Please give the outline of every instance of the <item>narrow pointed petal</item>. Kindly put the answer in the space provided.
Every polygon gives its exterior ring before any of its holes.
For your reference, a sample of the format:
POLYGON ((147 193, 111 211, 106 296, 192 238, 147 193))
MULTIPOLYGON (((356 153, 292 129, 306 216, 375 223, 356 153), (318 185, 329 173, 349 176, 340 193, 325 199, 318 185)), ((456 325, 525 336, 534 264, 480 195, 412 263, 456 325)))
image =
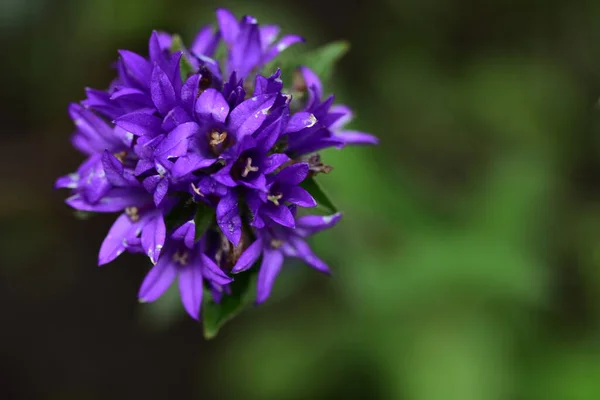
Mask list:
POLYGON ((195 104, 195 112, 198 119, 200 121, 207 118, 211 118, 215 121, 222 123, 224 123, 229 113, 229 106, 226 100, 221 93, 214 89, 210 88, 204 91, 198 98, 195 104))
POLYGON ((307 67, 299 67, 299 72, 300 72, 307 88, 313 90, 308 90, 308 97, 307 108, 310 109, 319 101, 322 96, 323 91, 321 82, 317 75, 313 71, 307 67))
POLYGON ((133 112, 120 117, 115 120, 116 125, 137 136, 144 136, 155 137, 162 132, 162 120, 159 118, 144 112, 133 112))
POLYGON ((239 25, 237 20, 233 14, 228 10, 223 8, 219 8, 216 12, 217 19, 220 31, 222 35, 224 40, 228 45, 232 45, 236 40, 239 33, 239 25))
POLYGON ((201 78, 201 74, 195 74, 190 76, 183 85, 181 91, 181 99, 182 105, 184 109, 188 114, 193 115, 194 105, 199 93, 199 83, 201 78))
POLYGON ((340 115, 335 122, 329 125, 329 128, 333 131, 339 130, 341 128, 352 120, 353 116, 352 110, 346 105, 338 104, 340 105, 334 105, 330 108, 329 113, 336 114, 340 115))
POLYGON ((212 175, 212 178, 217 182, 227 187, 233 187, 238 186, 236 182, 231 176, 230 172, 233 164, 229 163, 220 170, 212 175))
POLYGON ((367 133, 356 131, 342 131, 335 133, 335 137, 342 141, 346 144, 355 145, 374 145, 379 143, 379 139, 376 137, 367 133))
POLYGON ((134 173, 135 177, 141 175, 155 167, 154 166, 154 162, 150 160, 139 160, 136 166, 134 173))
POLYGON ((297 185, 301 183, 307 176, 309 171, 309 167, 307 163, 298 163, 286 167, 280 172, 276 175, 276 180, 283 183, 287 185, 297 185))
POLYGON ((73 189, 77 188, 80 178, 79 174, 75 173, 72 173, 61 177, 56 180, 54 187, 57 189, 62 188, 66 188, 73 189))
POLYGON ((194 122, 186 122, 178 126, 167 135, 165 139, 156 147, 155 155, 163 159, 185 156, 188 150, 188 138, 198 133, 201 128, 194 122))
POLYGON ((179 286, 181 301, 187 313, 194 319, 198 320, 200 316, 200 312, 203 294, 203 280, 201 267, 197 260, 195 263, 179 267, 179 286))
POLYGON ((158 64, 162 63, 165 58, 164 50, 164 39, 161 46, 161 39, 157 31, 153 31, 150 38, 148 46, 149 54, 150 61, 158 64))
POLYGON ((124 100, 130 102, 139 104, 141 106, 149 106, 153 105, 148 101, 146 94, 141 90, 134 88, 128 87, 120 89, 111 94, 110 100, 124 100))
POLYGON ((286 205, 281 204, 277 206, 273 204, 267 204, 260 209, 262 213, 270 218, 275 222, 283 226, 291 228, 295 228, 295 223, 294 216, 286 205))
POLYGON ((153 196, 154 202, 157 207, 160 206, 160 205, 166 196, 168 191, 169 183, 168 179, 161 179, 157 186, 153 196))
POLYGON ((301 207, 315 207, 317 204, 316 200, 312 197, 308 191, 299 186, 293 186, 286 190, 285 195, 285 200, 290 203, 295 204, 301 207))
POLYGON ((262 253, 263 249, 263 241, 259 238, 252 243, 242 254, 231 271, 233 273, 238 273, 246 270, 250 268, 258 259, 262 253))
POLYGON ((230 47, 230 54, 229 61, 230 65, 228 65, 229 71, 236 71, 239 77, 246 77, 251 71, 255 67, 261 62, 262 49, 259 30, 257 21, 251 16, 244 16, 240 25, 240 31, 235 46, 230 47))
POLYGON ((163 115, 165 115, 177 105, 177 101, 174 87, 166 73, 156 64, 155 65, 152 73, 152 77, 150 87, 152 101, 158 110, 163 115))
POLYGON ((177 106, 168 113, 163 120, 161 127, 163 131, 168 132, 172 131, 174 129, 179 125, 192 121, 192 119, 188 113, 180 106, 177 106))
POLYGON ((143 57, 133 52, 126 50, 120 50, 119 53, 124 67, 130 77, 138 83, 142 87, 147 87, 147 83, 150 79, 152 71, 152 68, 149 62, 143 57))
POLYGON ((334 226, 340 221, 343 213, 339 212, 334 214, 326 216, 304 216, 297 219, 297 231, 303 236, 309 236, 334 226))
POLYGON ((206 279, 218 285, 224 285, 228 284, 233 281, 233 280, 226 275, 216 264, 214 261, 204 254, 201 254, 201 258, 203 267, 203 274, 206 279))
POLYGON ((275 25, 264 25, 260 27, 260 38, 263 51, 267 49, 275 40, 279 34, 280 28, 275 25))
POLYGON ((171 173, 174 178, 180 178, 199 169, 208 167, 212 165, 216 162, 216 158, 207 158, 200 155, 196 153, 189 153, 184 156, 177 159, 174 164, 172 170, 171 168, 171 173))
POLYGON ((313 268, 321 272, 328 274, 331 273, 327 265, 313 253, 309 245, 305 241, 298 237, 290 237, 290 245, 294 247, 296 251, 297 257, 301 259, 307 264, 313 268))
POLYGON ((229 130, 237 136, 238 140, 244 137, 252 134, 260 127, 267 117, 274 102, 276 97, 277 96, 273 94, 256 96, 244 101, 231 111, 229 118, 229 130))
POLYGON ((143 228, 141 236, 141 245, 153 264, 156 264, 162 248, 163 248, 166 236, 166 228, 162 214, 159 213, 150 219, 143 228))
POLYGON ((195 224, 193 220, 190 220, 176 229, 171 235, 170 237, 175 240, 179 240, 183 241, 186 246, 190 249, 192 249, 194 245, 195 233, 195 224))
POLYGON ((266 174, 272 173, 284 164, 291 160, 286 154, 280 153, 276 153, 267 157, 263 165, 263 173, 266 174))
POLYGON ((238 199, 237 194, 234 190, 230 190, 226 196, 222 197, 217 206, 216 215, 218 224, 224 235, 232 242, 234 246, 238 245, 241 239, 242 231, 242 222, 238 207, 238 199))
POLYGON ((114 155, 107 151, 104 151, 102 158, 102 163, 106 178, 110 184, 116 187, 134 186, 138 183, 132 176, 129 180, 125 173, 123 165, 114 155))
POLYGON ((257 280, 257 294, 256 303, 259 304, 264 302, 269 297, 276 278, 280 272, 283 264, 283 254, 277 250, 266 248, 263 255, 263 260, 261 264, 257 280))
POLYGON ((125 239, 128 237, 130 229, 132 228, 133 224, 128 216, 122 213, 113 224, 103 242, 100 249, 98 259, 98 265, 101 266, 112 261, 125 251, 126 247, 125 239))
POLYGON ((262 63, 265 64, 272 60, 282 52, 292 45, 298 43, 304 42, 304 38, 300 36, 296 35, 286 35, 278 41, 278 43, 269 49, 263 58, 262 63))
POLYGON ((313 127, 317 122, 317 120, 313 113, 307 112, 298 112, 292 116, 289 120, 288 124, 283 133, 292 133, 300 131, 303 129, 313 127))
POLYGON ((218 32, 215 33, 212 26, 209 25, 204 27, 199 31, 194 40, 190 49, 193 54, 198 55, 203 55, 211 57, 214 53, 216 49, 219 42, 220 36, 218 32))
POLYGON ((135 206, 147 203, 148 195, 143 191, 132 191, 127 188, 113 188, 105 196, 101 198, 99 202, 95 204, 91 204, 85 201, 79 194, 69 197, 66 201, 67 204, 73 208, 83 211, 100 212, 116 212, 124 210, 126 207, 135 206))
POLYGON ((173 282, 177 275, 177 267, 169 257, 162 256, 159 261, 147 274, 139 290, 138 297, 141 302, 152 302, 159 298, 168 288, 173 282))

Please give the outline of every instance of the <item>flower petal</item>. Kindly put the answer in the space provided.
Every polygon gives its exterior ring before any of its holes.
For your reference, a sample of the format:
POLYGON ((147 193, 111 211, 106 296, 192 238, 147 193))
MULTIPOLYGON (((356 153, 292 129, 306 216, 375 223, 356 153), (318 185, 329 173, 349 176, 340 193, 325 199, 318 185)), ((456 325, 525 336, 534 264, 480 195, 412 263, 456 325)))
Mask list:
POLYGON ((312 109, 320 100, 323 91, 321 82, 317 75, 313 71, 307 67, 302 66, 298 69, 303 78, 305 85, 308 89, 308 100, 306 105, 307 109, 312 109))
POLYGON ((152 68, 149 62, 143 57, 133 52, 126 50, 118 50, 124 67, 129 76, 136 81, 136 83, 142 87, 147 87, 147 83, 151 76, 152 68))
POLYGON ((131 175, 126 175, 123 165, 114 155, 109 152, 105 150, 102 157, 102 163, 106 178, 110 184, 116 187, 136 186, 137 182, 131 175))
POLYGON ((98 259, 98 265, 101 266, 112 261, 125 251, 126 247, 125 239, 128 237, 131 229, 134 225, 126 214, 121 214, 112 225, 100 248, 98 259))
POLYGON ((306 163, 297 163, 286 167, 277 174, 275 179, 278 181, 287 185, 297 185, 303 181, 307 176, 309 172, 309 165, 306 163))
POLYGON ((166 229, 163 217, 160 212, 149 220, 144 227, 141 234, 141 245, 153 264, 156 264, 165 242, 166 234, 166 229))
POLYGON ((184 307, 188 314, 193 318, 197 320, 199 319, 203 293, 203 284, 202 269, 198 259, 196 262, 183 266, 179 267, 179 278, 178 280, 181 300, 184 307))
POLYGON ((255 18, 248 16, 244 16, 239 26, 240 32, 234 46, 230 47, 230 54, 228 67, 229 71, 236 71, 240 78, 246 77, 251 71, 255 67, 261 62, 262 49, 259 29, 258 24, 255 18))
POLYGON ((193 120, 190 116, 181 106, 177 106, 168 113, 163 120, 161 127, 163 131, 169 132, 176 128, 177 126, 187 122, 191 122, 193 120))
POLYGON ((346 144, 355 145, 374 145, 379 143, 379 139, 376 137, 367 133, 356 131, 342 131, 335 133, 335 137, 341 140, 346 144))
POLYGON ((317 120, 313 113, 307 112, 298 112, 289 119, 288 124, 285 129, 283 133, 292 133, 300 131, 303 129, 313 127, 317 122, 317 120))
POLYGON ((301 207, 315 207, 317 204, 316 200, 312 197, 308 191, 299 186, 293 186, 286 189, 285 194, 285 201, 295 204, 301 207))
POLYGON ((261 43, 263 51, 267 49, 275 40, 279 34, 280 28, 275 25, 264 25, 259 27, 261 43))
POLYGON ((159 298, 169 287, 177 276, 177 268, 170 256, 163 255, 158 262, 147 274, 139 290, 138 297, 141 302, 152 302, 159 298))
POLYGON ((296 236, 289 237, 289 244, 295 248, 296 252, 296 257, 300 258, 307 264, 313 268, 321 272, 329 274, 330 271, 327 265, 313 253, 309 245, 305 241, 300 238, 296 236))
POLYGON ((242 254, 231 271, 233 273, 238 273, 244 271, 248 269, 253 265, 263 252, 263 241, 259 238, 252 243, 242 254))
POLYGON ((220 285, 224 285, 228 284, 233 281, 233 280, 226 275, 216 264, 214 261, 204 254, 200 255, 202 261, 203 269, 202 271, 205 278, 215 284, 220 285))
POLYGON ((65 202, 70 206, 81 211, 104 212, 114 212, 121 211, 130 206, 137 206, 141 204, 147 204, 148 196, 143 190, 132 190, 129 188, 113 188, 95 204, 91 204, 85 201, 79 194, 69 197, 65 202))
POLYGON ((234 246, 238 245, 241 239, 242 231, 242 222, 238 207, 238 199, 237 194, 234 190, 230 190, 227 195, 221 198, 217 206, 216 215, 218 224, 225 236, 232 242, 234 246))
POLYGON ((275 153, 268 156, 263 164, 263 169, 262 171, 265 175, 273 172, 281 166, 291 160, 286 154, 280 153, 275 153))
POLYGON ((162 123, 161 119, 145 112, 135 112, 126 114, 116 119, 114 124, 137 136, 144 136, 155 137, 162 132, 162 123))
POLYGON ((282 52, 292 45, 298 43, 306 41, 301 36, 295 35, 284 35, 278 42, 278 43, 270 48, 263 57, 262 62, 264 65, 273 59, 282 52))
POLYGON ((211 57, 215 51, 219 42, 220 36, 219 32, 214 32, 213 27, 208 25, 202 28, 198 33, 193 41, 190 49, 193 54, 199 55, 203 55, 211 57))
POLYGON ((163 160, 186 155, 188 148, 188 138, 196 134, 201 128, 194 122, 186 122, 178 126, 168 134, 164 140, 157 146, 155 153, 156 156, 163 160))
POLYGON ((174 178, 180 178, 199 169, 208 167, 212 165, 216 162, 216 158, 207 158, 195 153, 190 152, 186 155, 177 159, 173 165, 171 173, 174 178))
POLYGON ((229 125, 228 130, 232 133, 234 133, 239 140, 246 136, 253 134, 262 124, 268 116, 270 108, 273 104, 276 98, 276 94, 269 94, 265 95, 259 95, 246 100, 232 110, 229 116, 229 125))
POLYGON ((158 64, 154 64, 150 86, 151 97, 154 104, 158 110, 162 115, 165 115, 177 105, 177 101, 174 87, 166 73, 160 68, 158 64))
POLYGON ((340 221, 343 213, 339 212, 334 214, 326 216, 305 216, 298 218, 296 222, 297 226, 297 232, 304 236, 308 236, 330 228, 336 225, 340 221))
POLYGON ((160 206, 160 205, 166 196, 169 187, 169 183, 168 179, 162 178, 164 179, 161 179, 156 188, 153 196, 154 202, 157 207, 160 206))
POLYGON ((75 173, 72 173, 58 178, 54 186, 57 189, 62 188, 66 188, 73 189, 77 188, 80 178, 79 174, 75 173))
POLYGON ((278 206, 271 204, 267 204, 260 209, 262 213, 270 218, 275 222, 283 226, 291 228, 295 228, 295 221, 293 215, 287 206, 282 204, 278 206))
POLYGON ((198 96, 199 88, 199 83, 201 78, 201 74, 195 74, 190 76, 183 85, 181 91, 181 101, 185 111, 191 115, 193 115, 194 108, 194 104, 198 96))
POLYGON ((261 264, 257 280, 257 296, 256 303, 259 304, 264 302, 270 295, 275 280, 281 269, 283 262, 283 255, 280 251, 267 248, 264 249, 263 260, 261 264))
POLYGON ((239 33, 239 25, 237 20, 233 14, 228 10, 223 8, 219 8, 216 12, 217 19, 220 31, 222 35, 224 40, 228 45, 232 45, 236 40, 239 33))
POLYGON ((207 118, 211 118, 215 121, 222 123, 224 123, 229 113, 229 105, 221 93, 215 89, 211 88, 207 88, 198 98, 195 104, 195 112, 198 119, 200 121, 207 118))
POLYGON ((179 227, 171 234, 171 239, 183 241, 186 246, 190 249, 194 248, 195 230, 195 224, 194 220, 190 220, 179 227))

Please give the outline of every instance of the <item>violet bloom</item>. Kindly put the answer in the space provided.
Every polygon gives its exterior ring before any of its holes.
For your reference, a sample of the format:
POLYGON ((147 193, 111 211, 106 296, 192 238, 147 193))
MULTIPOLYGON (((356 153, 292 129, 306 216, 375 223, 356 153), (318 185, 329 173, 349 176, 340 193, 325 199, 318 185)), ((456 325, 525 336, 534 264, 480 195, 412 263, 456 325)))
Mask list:
MULTIPOLYGON (((76 171, 58 179, 55 186, 72 190, 66 204, 77 210, 118 214, 100 248, 98 263, 103 266, 126 251, 146 254, 154 265, 141 285, 139 296, 141 301, 155 301, 177 277, 182 303, 192 318, 200 318, 203 290, 210 290, 214 304, 230 295, 240 299, 242 287, 255 275, 249 273, 232 286, 225 270, 237 273, 251 268, 262 254, 262 262, 259 268, 257 302, 263 302, 268 296, 285 257, 298 257, 317 270, 327 272, 328 268, 308 247, 305 238, 338 222, 342 214, 295 217, 296 207, 317 207, 317 200, 301 186, 314 189, 313 174, 330 170, 315 152, 328 147, 378 143, 370 134, 342 129, 352 114, 347 107, 333 104, 333 96, 322 99, 323 90, 318 77, 309 68, 301 68, 304 87, 295 91, 307 91, 307 100, 302 110, 294 112, 294 97, 284 92, 286 76, 278 69, 270 76, 264 74, 265 66, 276 69, 272 62, 286 48, 303 40, 298 35, 285 35, 278 41, 279 28, 272 25, 259 26, 254 17, 244 16, 239 20, 229 11, 220 8, 217 12, 218 29, 208 26, 201 29, 188 48, 184 46, 178 36, 156 31, 150 35, 147 56, 121 49, 115 66, 117 75, 106 90, 86 89, 87 99, 68 108, 77 129, 71 143, 87 157, 76 171), (216 50, 223 43, 227 49, 224 61, 215 59, 216 50), (190 218, 195 218, 205 231, 196 233, 196 223, 190 218)), ((323 200, 323 193, 314 193, 317 199, 323 200)))
POLYGON ((236 71, 239 77, 245 77, 252 71, 256 71, 269 62, 290 46, 296 43, 303 42, 303 38, 297 35, 285 35, 275 44, 279 31, 279 27, 272 25, 259 26, 257 20, 251 16, 244 16, 238 21, 230 11, 225 9, 218 9, 217 18, 222 37, 228 48, 228 56, 226 66, 227 74, 236 71))
POLYGON ((315 123, 307 127, 299 129, 288 128, 286 131, 287 135, 287 153, 297 156, 308 154, 329 147, 341 148, 347 145, 372 145, 378 143, 378 139, 367 133, 342 129, 352 118, 352 111, 346 105, 333 105, 334 98, 333 94, 321 102, 323 90, 320 80, 317 75, 307 67, 301 67, 300 71, 308 96, 304 110, 295 114, 296 118, 314 118, 315 123))
POLYGON ((251 222, 251 225, 257 228, 261 228, 271 223, 275 223, 290 228, 295 228, 295 221, 293 213, 289 209, 288 204, 304 207, 315 207, 317 204, 315 200, 306 190, 298 185, 307 178, 309 171, 309 165, 306 163, 296 163, 286 167, 276 174, 268 177, 268 190, 264 193, 256 194, 248 198, 248 205, 254 217, 251 222))
POLYGON ((299 258, 313 268, 321 272, 329 273, 329 267, 314 254, 305 240, 309 236, 336 225, 342 217, 341 213, 337 213, 330 216, 305 216, 297 219, 294 229, 285 228, 280 226, 272 226, 258 231, 258 237, 246 250, 240 257, 231 273, 237 273, 250 269, 262 254, 262 261, 259 269, 257 285, 257 303, 262 303, 269 297, 275 280, 281 269, 285 257, 299 258))
POLYGON ((182 304, 189 315, 195 319, 199 319, 205 282, 214 287, 221 287, 233 281, 223 273, 214 261, 205 254, 206 248, 206 239, 194 242, 195 226, 193 221, 189 221, 174 231, 166 243, 165 248, 157 263, 147 274, 140 288, 138 296, 141 302, 152 302, 159 298, 169 287, 177 277, 182 304))

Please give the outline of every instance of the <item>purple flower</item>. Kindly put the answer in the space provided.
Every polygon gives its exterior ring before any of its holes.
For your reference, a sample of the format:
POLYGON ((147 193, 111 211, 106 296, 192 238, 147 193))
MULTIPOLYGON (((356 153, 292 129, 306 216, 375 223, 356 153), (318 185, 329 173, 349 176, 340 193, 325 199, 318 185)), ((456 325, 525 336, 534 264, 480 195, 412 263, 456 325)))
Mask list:
POLYGON ((225 70, 229 73, 236 71, 239 77, 246 77, 251 71, 255 71, 272 60, 279 54, 293 44, 305 41, 302 37, 295 35, 285 35, 275 44, 279 31, 278 26, 268 25, 261 27, 253 16, 244 16, 238 21, 230 11, 225 9, 217 9, 217 18, 222 37, 228 48, 228 56, 225 70))
POLYGON ((165 249, 158 262, 147 274, 138 293, 139 301, 144 302, 151 302, 159 298, 177 278, 181 298, 184 308, 192 318, 199 320, 205 282, 215 288, 219 289, 233 281, 223 273, 214 261, 205 254, 206 246, 205 239, 194 243, 195 226, 192 220, 175 230, 165 245, 165 249))
POLYGON ((291 120, 309 120, 313 123, 304 127, 291 124, 286 130, 287 136, 287 153, 298 156, 315 152, 328 147, 342 148, 346 145, 361 145, 378 144, 378 139, 370 134, 357 131, 343 130, 343 128, 352 118, 351 110, 347 106, 341 105, 333 105, 334 98, 333 94, 323 101, 321 99, 323 90, 320 80, 317 75, 307 67, 301 67, 300 70, 308 95, 307 101, 304 110, 295 114, 291 120))
POLYGON ((141 302, 158 299, 177 277, 184 309, 195 319, 199 319, 204 289, 208 290, 217 305, 223 297, 242 298, 236 289, 254 275, 250 272, 233 286, 227 272, 238 273, 250 269, 262 254, 258 275, 257 303, 263 302, 268 296, 285 257, 298 257, 319 271, 328 272, 327 266, 310 249, 304 238, 338 223, 342 215, 296 217, 296 207, 315 207, 324 194, 312 196, 303 186, 314 189, 313 174, 332 170, 322 164, 318 151, 328 147, 342 147, 349 144, 375 144, 378 140, 369 134, 342 129, 352 116, 348 107, 333 104, 333 95, 323 100, 320 79, 308 68, 300 68, 307 100, 301 110, 294 112, 297 100, 283 90, 290 87, 290 77, 283 76, 279 68, 270 77, 262 72, 287 47, 303 40, 297 35, 286 35, 278 40, 279 28, 273 25, 259 26, 253 17, 245 16, 238 20, 228 10, 218 9, 217 14, 218 29, 208 26, 202 28, 189 47, 185 47, 178 36, 154 31, 148 41, 148 57, 122 49, 115 65, 116 77, 106 90, 86 89, 86 99, 68 108, 76 128, 71 144, 86 156, 77 171, 59 178, 54 186, 72 190, 66 202, 72 208, 88 212, 118 214, 100 248, 97 264, 104 265, 125 252, 146 254, 153 265, 138 291, 141 302), (228 50, 224 60, 215 59, 216 50, 222 41, 228 50))
POLYGON ((252 267, 262 254, 262 260, 259 270, 257 285, 257 294, 256 303, 263 303, 269 296, 275 280, 281 269, 285 257, 299 258, 313 268, 321 272, 329 273, 329 269, 325 263, 314 254, 304 239, 323 230, 331 228, 338 223, 341 218, 341 212, 330 216, 305 216, 297 219, 295 229, 286 228, 279 226, 273 226, 260 230, 257 238, 240 257, 231 273, 239 273, 252 267))

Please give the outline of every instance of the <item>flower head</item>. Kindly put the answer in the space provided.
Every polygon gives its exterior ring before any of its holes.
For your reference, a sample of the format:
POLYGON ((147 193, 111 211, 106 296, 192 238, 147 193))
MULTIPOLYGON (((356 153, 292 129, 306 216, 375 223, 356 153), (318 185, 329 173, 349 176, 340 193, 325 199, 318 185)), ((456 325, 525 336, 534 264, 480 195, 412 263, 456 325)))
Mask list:
POLYGON ((285 35, 278 40, 279 28, 272 25, 260 26, 253 17, 245 16, 239 20, 224 8, 217 11, 218 28, 203 27, 187 49, 179 37, 162 32, 153 32, 148 43, 148 57, 122 49, 115 65, 117 76, 106 90, 86 89, 87 99, 68 108, 76 127, 71 143, 87 157, 77 171, 57 179, 56 187, 71 189, 67 204, 78 210, 105 213, 120 213, 102 243, 98 259, 100 265, 110 262, 125 251, 146 254, 154 265, 140 286, 139 299, 146 302, 156 300, 177 278, 184 307, 193 318, 199 318, 203 301, 220 302, 223 297, 235 295, 233 282, 263 256, 258 272, 258 303, 267 298, 285 257, 298 257, 315 269, 326 272, 328 267, 308 247, 305 238, 338 222, 342 215, 296 217, 298 206, 306 215, 320 200, 306 189, 316 173, 332 170, 321 162, 318 151, 327 147, 342 147, 348 144, 374 144, 378 140, 369 134, 341 129, 352 115, 347 107, 333 104, 333 96, 322 100, 322 87, 319 79, 307 66, 300 69, 302 88, 294 88, 291 93, 305 91, 306 102, 300 111, 295 109, 290 92, 292 77, 283 76, 280 69, 267 73, 265 67, 290 45, 303 41, 299 35, 285 35), (227 53, 222 61, 214 58, 222 42, 227 53))

